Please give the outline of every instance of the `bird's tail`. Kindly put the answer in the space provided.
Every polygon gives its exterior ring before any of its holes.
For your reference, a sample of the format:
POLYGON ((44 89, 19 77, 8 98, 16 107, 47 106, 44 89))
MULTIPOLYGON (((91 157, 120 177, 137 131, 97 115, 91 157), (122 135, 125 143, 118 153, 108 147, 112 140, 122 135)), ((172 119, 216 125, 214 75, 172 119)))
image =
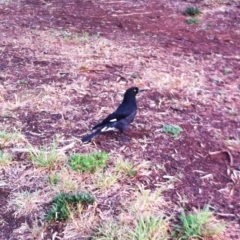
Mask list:
POLYGON ((82 138, 82 142, 85 143, 89 142, 92 138, 98 135, 101 131, 101 129, 99 129, 90 134, 82 138))

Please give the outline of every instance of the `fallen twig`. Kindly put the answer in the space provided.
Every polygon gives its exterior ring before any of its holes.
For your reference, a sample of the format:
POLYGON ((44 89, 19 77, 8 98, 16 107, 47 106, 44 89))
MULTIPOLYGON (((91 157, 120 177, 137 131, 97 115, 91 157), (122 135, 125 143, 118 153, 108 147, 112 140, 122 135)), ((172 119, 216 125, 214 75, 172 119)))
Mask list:
POLYGON ((225 213, 214 213, 217 215, 223 217, 235 217, 235 214, 225 213))
POLYGON ((209 152, 209 154, 210 156, 220 154, 222 153, 226 153, 228 155, 229 161, 228 163, 231 168, 233 165, 233 159, 231 153, 227 150, 221 150, 223 151, 209 152))

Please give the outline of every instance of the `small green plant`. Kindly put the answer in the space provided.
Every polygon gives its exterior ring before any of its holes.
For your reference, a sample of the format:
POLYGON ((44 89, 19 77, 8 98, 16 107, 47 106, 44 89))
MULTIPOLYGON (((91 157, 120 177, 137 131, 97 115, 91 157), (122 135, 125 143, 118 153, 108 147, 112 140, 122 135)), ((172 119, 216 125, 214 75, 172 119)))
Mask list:
POLYGON ((25 85, 29 82, 26 80, 20 80, 16 82, 20 85, 25 85))
POLYGON ((184 12, 185 15, 189 16, 193 16, 193 17, 198 15, 201 14, 201 10, 200 12, 199 8, 191 6, 192 7, 187 7, 184 12))
POLYGON ((180 240, 185 239, 190 239, 197 238, 201 239, 205 237, 209 237, 220 234, 224 229, 225 228, 223 224, 219 223, 218 224, 214 218, 213 213, 210 211, 208 206, 207 206, 202 210, 196 210, 196 209, 191 213, 186 214, 183 210, 180 216, 180 225, 176 226, 177 231, 180 238, 179 237, 180 240))
POLYGON ((0 131, 0 147, 3 147, 9 144, 11 144, 17 141, 20 141, 24 139, 20 131, 17 131, 11 132, 5 129, 4 129, 0 131))
POLYGON ((135 177, 137 175, 138 171, 134 169, 130 169, 127 173, 127 174, 131 179, 131 177, 135 177))
POLYGON ((73 154, 75 155, 70 156, 69 160, 69 164, 73 170, 75 170, 81 172, 87 171, 91 173, 93 173, 99 168, 104 168, 109 157, 107 153, 105 152, 96 152, 91 154, 85 155, 73 154))
POLYGON ((96 233, 95 234, 92 238, 94 240, 113 240, 118 239, 116 240, 121 240, 132 239, 129 237, 130 233, 130 228, 124 224, 119 224, 119 221, 109 220, 107 221, 102 221, 102 224, 96 229, 96 233))
POLYGON ((0 150, 0 165, 9 165, 10 164, 12 160, 12 156, 11 155, 0 150))
POLYGON ((186 20, 186 23, 190 25, 195 24, 200 24, 200 20, 197 18, 190 18, 186 20))
POLYGON ((55 185, 60 182, 60 177, 57 173, 55 174, 50 174, 48 178, 48 182, 52 185, 55 185))
POLYGON ((69 218, 71 210, 75 207, 80 203, 84 205, 89 204, 93 204, 95 200, 93 196, 86 192, 81 192, 83 193, 73 194, 67 194, 61 193, 53 199, 52 204, 52 208, 47 212, 46 216, 46 220, 49 221, 54 221, 52 220, 58 221, 65 220, 69 218))
POLYGON ((83 32, 82 35, 81 40, 84 44, 85 43, 89 41, 89 33, 87 32, 83 32))
POLYGON ((57 165, 58 162, 62 162, 62 161, 65 157, 64 155, 57 151, 57 144, 54 142, 53 142, 51 147, 48 151, 46 147, 42 147, 39 149, 30 146, 29 149, 30 158, 34 165, 41 167, 47 168, 51 170, 53 169, 55 165, 57 165))
POLYGON ((176 137, 180 136, 179 135, 183 130, 182 128, 177 125, 164 125, 163 127, 163 131, 166 133, 171 135, 176 138, 176 137))

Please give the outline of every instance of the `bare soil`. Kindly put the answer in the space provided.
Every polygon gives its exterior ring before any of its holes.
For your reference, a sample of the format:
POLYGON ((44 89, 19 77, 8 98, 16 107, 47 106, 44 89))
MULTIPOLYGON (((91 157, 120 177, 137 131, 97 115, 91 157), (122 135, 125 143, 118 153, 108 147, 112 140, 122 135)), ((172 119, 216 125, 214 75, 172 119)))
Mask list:
MULTIPOLYGON (((81 153, 97 150, 120 154, 124 158, 137 162, 143 160, 151 161, 150 175, 136 177, 133 181, 143 183, 146 189, 155 189, 158 184, 173 177, 178 180, 174 183, 174 188, 164 192, 165 199, 177 205, 181 204, 190 210, 194 207, 202 207, 206 204, 210 204, 219 217, 229 222, 231 226, 226 239, 240 239, 239 225, 240 221, 240 178, 233 181, 233 170, 240 176, 240 103, 240 3, 236 1, 177 1, 108 1, 56 0, 50 1, 27 0, 0 3, 0 98, 1 114, 0 119, 2 128, 20 129, 30 143, 35 146, 50 144, 55 136, 64 141, 74 138, 79 139, 86 134, 91 127, 115 108, 121 100, 124 90, 133 85, 150 87, 151 89, 138 96, 138 115, 126 134, 133 140, 125 143, 119 142, 119 133, 108 133, 96 137, 92 143, 85 146, 76 141, 74 150, 81 153), (183 11, 189 4, 201 8, 200 24, 188 25, 183 11), (175 124, 181 126, 183 131, 177 139, 162 132, 163 124, 175 124)), ((13 191, 13 186, 4 186, 0 191, 0 239, 20 239, 13 232, 29 219, 22 217, 16 218, 6 207, 9 195, 13 191)), ((64 224, 51 227, 44 239, 50 239, 53 232, 57 231, 61 240, 64 224)), ((24 154, 16 154, 14 160, 28 168, 24 154)), ((8 174, 2 170, 2 175, 7 178, 8 174)), ((15 146, 8 146, 9 150, 15 146)))

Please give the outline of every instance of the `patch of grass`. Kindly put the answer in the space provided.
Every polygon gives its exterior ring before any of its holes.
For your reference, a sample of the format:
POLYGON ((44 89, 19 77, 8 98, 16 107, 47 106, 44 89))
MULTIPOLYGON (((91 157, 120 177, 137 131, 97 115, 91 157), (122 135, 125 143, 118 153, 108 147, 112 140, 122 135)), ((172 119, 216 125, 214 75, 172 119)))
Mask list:
POLYGON ((95 200, 93 196, 88 193, 84 192, 76 194, 67 194, 61 193, 53 199, 52 204, 52 208, 47 212, 46 216, 46 220, 49 221, 54 221, 52 220, 59 221, 69 219, 70 213, 75 206, 76 209, 77 204, 80 203, 84 205, 89 204, 93 204, 95 200))
POLYGON ((51 147, 48 151, 47 147, 40 147, 40 149, 36 148, 35 148, 32 146, 29 147, 29 152, 30 158, 33 164, 38 167, 43 167, 48 169, 51 170, 59 164, 62 163, 66 156, 63 154, 57 151, 57 145, 54 140, 51 147))
POLYGON ((179 135, 183 130, 180 126, 176 125, 164 125, 163 127, 163 131, 166 133, 171 135, 175 138, 177 138, 179 135))
POLYGON ((28 84, 28 81, 26 80, 19 80, 16 82, 20 85, 24 85, 28 84))
POLYGON ((98 188, 104 189, 108 189, 116 183, 121 176, 118 174, 107 171, 107 172, 102 173, 102 172, 97 174, 95 179, 94 182, 98 188))
POLYGON ((97 172, 95 171, 99 168, 104 168, 106 165, 107 160, 109 159, 109 155, 105 152, 96 152, 91 154, 85 155, 75 154, 69 157, 69 164, 72 169, 78 171, 78 172, 82 172, 86 171, 92 173, 97 172))
POLYGON ((59 188, 66 191, 66 190, 69 191, 76 191, 78 188, 78 182, 70 177, 69 179, 64 179, 61 184, 60 184, 56 187, 59 188))
POLYGON ((11 155, 0 150, 0 166, 6 165, 5 166, 10 164, 12 160, 12 156, 11 155))
POLYGON ((109 221, 103 224, 97 230, 97 232, 93 238, 95 240, 111 240, 115 239, 124 240, 163 240, 168 239, 168 235, 169 223, 168 219, 164 219, 162 216, 154 217, 139 217, 135 220, 133 224, 127 224, 123 222, 116 222, 116 220, 109 221))
POLYGON ((186 20, 186 23, 190 25, 195 24, 200 24, 200 20, 197 18, 193 18, 195 17, 191 18, 190 18, 186 20))
POLYGON ((129 210, 136 216, 145 216, 154 215, 158 213, 160 208, 165 206, 167 204, 166 203, 162 195, 161 195, 163 191, 165 191, 167 187, 159 188, 154 191, 148 190, 150 189, 145 189, 143 185, 139 185, 137 190, 134 194, 133 196, 135 200, 133 201, 129 207, 129 210))
POLYGON ((136 168, 134 167, 133 163, 130 162, 125 160, 120 159, 116 162, 115 171, 121 173, 122 173, 128 176, 128 177, 132 177, 136 176, 138 172, 136 168))
POLYGON ((32 221, 31 219, 31 223, 27 222, 27 221, 21 225, 20 230, 25 239, 39 239, 39 236, 43 236, 43 235, 47 228, 47 226, 42 220, 35 217, 32 221))
MULTIPOLYGON (((75 177, 76 174, 67 168, 65 167, 63 167, 60 172, 50 174, 48 178, 49 184, 50 182, 51 187, 56 193, 63 192, 76 192, 79 188, 79 183, 77 179, 75 177)), ((78 174, 77 174, 78 176, 80 175, 78 174)))
POLYGON ((189 16, 193 16, 193 17, 198 15, 202 13, 201 12, 199 8, 197 7, 190 6, 192 7, 187 7, 184 12, 185 15, 189 16))
POLYGON ((130 239, 137 240, 164 240, 168 238, 168 229, 169 223, 167 219, 166 218, 165 220, 163 216, 157 217, 153 217, 150 216, 146 217, 139 217, 135 222, 135 224, 134 231, 131 231, 131 235, 130 239))
POLYGON ((118 224, 120 223, 113 220, 111 221, 107 221, 104 223, 99 227, 98 228, 95 234, 95 236, 93 236, 93 240, 112 240, 116 239, 121 240, 125 240, 130 239, 129 237, 129 233, 130 229, 129 227, 121 224, 118 224))
POLYGON ((211 237, 215 235, 218 235, 222 233, 225 227, 222 223, 217 223, 215 218, 214 217, 212 212, 210 211, 208 206, 201 210, 196 210, 196 208, 193 212, 186 214, 183 210, 180 216, 180 220, 181 224, 177 226, 176 226, 179 238, 180 239, 190 239, 197 238, 201 239, 205 237, 211 237))
POLYGON ((83 43, 87 43, 89 40, 89 33, 87 32, 83 32, 82 35, 82 37, 80 38, 83 43))
POLYGON ((23 192, 15 192, 10 198, 8 205, 9 210, 14 210, 14 216, 17 217, 22 216, 26 216, 37 210, 39 205, 41 201, 41 197, 40 196, 39 191, 33 192, 25 191, 21 191, 23 192))
POLYGON ((60 176, 56 173, 52 174, 50 174, 48 178, 48 182, 52 185, 55 185, 59 183, 61 179, 60 180, 60 176))
POLYGON ((6 146, 7 145, 15 143, 20 141, 24 139, 23 134, 22 136, 21 132, 16 130, 16 131, 11 132, 5 129, 4 129, 0 131, 0 147, 2 148, 6 146))

